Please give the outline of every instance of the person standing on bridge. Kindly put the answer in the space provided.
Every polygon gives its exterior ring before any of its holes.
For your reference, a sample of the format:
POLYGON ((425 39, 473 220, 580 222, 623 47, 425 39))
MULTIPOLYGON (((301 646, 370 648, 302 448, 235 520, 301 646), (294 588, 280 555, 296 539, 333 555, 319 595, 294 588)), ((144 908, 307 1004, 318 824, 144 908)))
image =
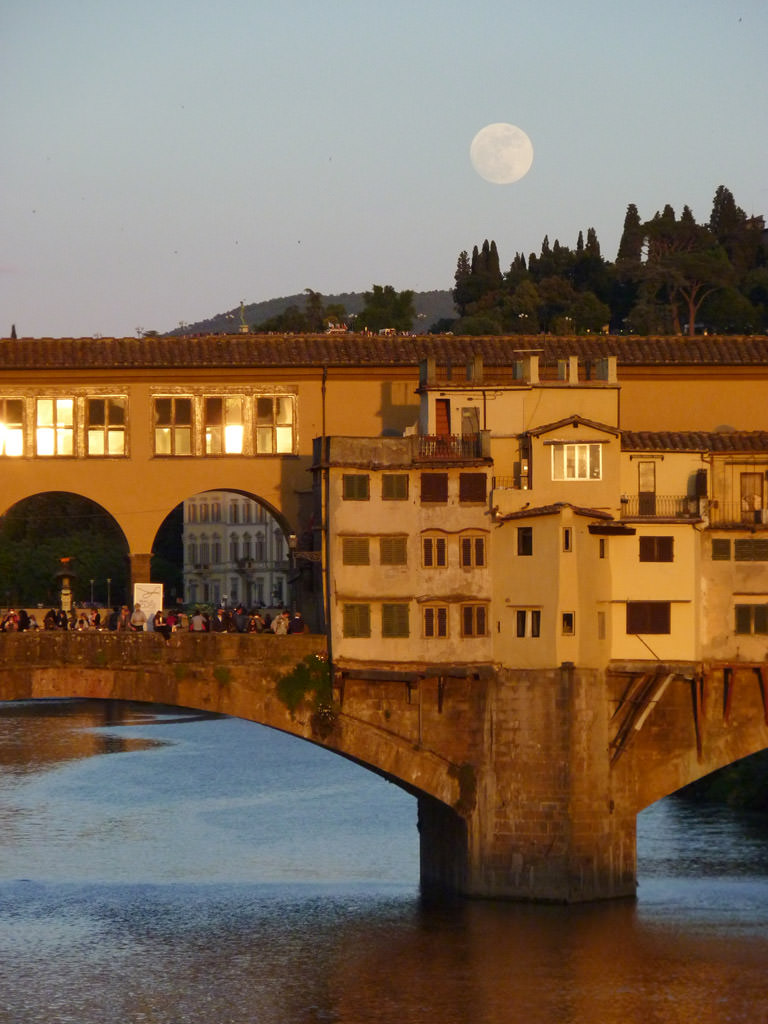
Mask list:
POLYGON ((131 628, 135 631, 144 631, 147 619, 146 615, 142 609, 140 604, 136 603, 130 619, 131 628))

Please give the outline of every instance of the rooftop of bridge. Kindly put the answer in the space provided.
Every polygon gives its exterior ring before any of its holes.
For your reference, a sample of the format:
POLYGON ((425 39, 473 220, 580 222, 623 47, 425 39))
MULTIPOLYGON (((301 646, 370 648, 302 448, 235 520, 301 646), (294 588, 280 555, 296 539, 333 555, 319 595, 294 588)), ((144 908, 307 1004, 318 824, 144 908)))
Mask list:
POLYGON ((768 336, 699 336, 693 337, 577 336, 573 337, 527 336, 474 337, 446 335, 276 334, 220 334, 139 338, 25 338, 0 340, 0 370, 68 369, 73 368, 135 369, 168 368, 231 368, 414 367, 428 356, 443 364, 462 365, 479 355, 486 367, 508 366, 526 353, 538 353, 542 367, 555 367, 558 361, 575 355, 585 362, 616 355, 619 367, 700 366, 768 366, 768 336))

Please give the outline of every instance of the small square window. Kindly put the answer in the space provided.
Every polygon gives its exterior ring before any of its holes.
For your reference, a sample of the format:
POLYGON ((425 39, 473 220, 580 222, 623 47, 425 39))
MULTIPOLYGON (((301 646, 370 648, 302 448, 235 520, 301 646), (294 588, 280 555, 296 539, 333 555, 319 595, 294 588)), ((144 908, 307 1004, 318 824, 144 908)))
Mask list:
POLYGON ((409 539, 405 536, 397 536, 393 537, 380 537, 380 563, 383 565, 407 565, 407 541, 409 539))
POLYGON ((368 501, 370 495, 368 474, 343 474, 343 500, 349 500, 368 501))
POLYGON ((367 604, 345 604, 343 607, 343 632, 345 637, 356 638, 367 638, 371 636, 370 625, 370 606, 367 604))
POLYGON ((343 564, 350 565, 370 565, 369 542, 369 538, 365 537, 342 537, 342 558, 343 564))
POLYGON ((409 605, 405 603, 390 604, 382 604, 382 637, 389 638, 407 638, 409 634, 409 605))
POLYGON ((448 477, 447 473, 435 473, 423 472, 421 475, 421 503, 447 503, 448 497, 448 477))
POLYGON ((382 488, 382 500, 407 500, 409 491, 409 478, 407 473, 384 473, 381 478, 382 488))
POLYGON ((712 538, 712 560, 731 560, 731 542, 730 538, 712 538))
POLYGON ((459 478, 459 500, 463 503, 482 503, 486 501, 487 491, 487 476, 483 473, 460 473, 459 478))

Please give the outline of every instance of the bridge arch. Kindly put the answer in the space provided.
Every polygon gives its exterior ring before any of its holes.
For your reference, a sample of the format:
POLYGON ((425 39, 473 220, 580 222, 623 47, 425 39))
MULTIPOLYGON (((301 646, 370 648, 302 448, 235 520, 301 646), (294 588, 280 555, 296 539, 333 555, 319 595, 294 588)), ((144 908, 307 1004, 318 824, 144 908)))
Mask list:
POLYGON ((116 601, 122 600, 128 585, 128 541, 120 524, 106 507, 74 490, 37 492, 19 500, 6 509, 0 520, 0 555, 3 569, 0 573, 0 602, 12 604, 59 606, 60 578, 64 567, 71 568, 74 599, 79 602, 92 601, 108 604, 108 590, 116 601))

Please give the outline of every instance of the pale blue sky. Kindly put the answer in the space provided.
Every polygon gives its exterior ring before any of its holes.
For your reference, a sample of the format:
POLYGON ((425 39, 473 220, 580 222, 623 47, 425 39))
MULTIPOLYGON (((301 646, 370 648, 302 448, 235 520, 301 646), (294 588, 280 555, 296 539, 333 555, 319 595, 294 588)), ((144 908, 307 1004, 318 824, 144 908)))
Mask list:
POLYGON ((763 0, 433 0, 27 0, 5 0, 0 6, 0 337, 15 323, 20 336, 135 335, 137 327, 165 331, 240 305, 314 288, 326 294, 369 289, 375 283, 419 290, 451 288, 459 252, 494 237, 505 270, 517 252, 539 251, 543 236, 574 246, 580 229, 595 228, 605 257, 614 259, 627 205, 633 201, 644 218, 669 203, 707 221, 716 187, 724 183, 747 213, 768 213, 768 137, 764 104, 768 95, 768 4, 763 0), (508 120, 526 130, 535 148, 528 176, 513 185, 492 185, 477 175, 468 159, 471 140, 481 126, 508 120))

